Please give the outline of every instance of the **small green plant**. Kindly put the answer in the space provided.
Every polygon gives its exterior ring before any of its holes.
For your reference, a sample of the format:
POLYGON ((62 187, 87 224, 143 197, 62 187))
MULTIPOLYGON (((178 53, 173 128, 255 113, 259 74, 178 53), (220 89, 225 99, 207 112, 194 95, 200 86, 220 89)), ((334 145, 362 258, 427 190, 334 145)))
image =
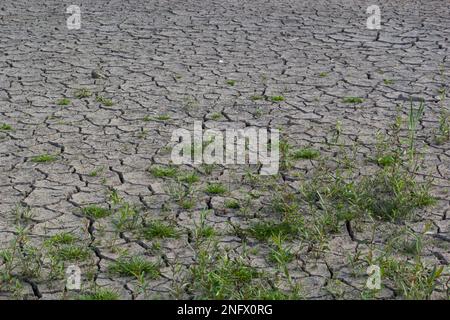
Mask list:
POLYGON ((320 153, 319 151, 309 148, 301 148, 303 149, 299 149, 293 152, 292 157, 297 160, 300 159, 314 159, 318 157, 319 157, 320 153))
POLYGON ((145 239, 150 240, 157 238, 163 239, 166 238, 177 238, 179 234, 173 225, 173 224, 158 220, 154 220, 149 223, 143 230, 143 234, 145 238, 145 239))
POLYGON ((200 242, 205 239, 209 239, 215 236, 217 234, 216 233, 215 229, 211 226, 207 224, 206 217, 210 211, 204 210, 203 209, 200 213, 200 218, 198 223, 194 221, 194 236, 197 242, 200 242))
POLYGON ((226 83, 230 86, 234 86, 236 83, 236 81, 234 80, 227 80, 226 83))
POLYGON ((147 115, 143 117, 143 121, 148 122, 152 120, 152 117, 148 115, 147 115))
POLYGON ((364 100, 362 98, 358 97, 347 97, 343 99, 344 104, 345 103, 352 104, 358 104, 363 103, 364 100))
POLYGON ((223 115, 220 113, 216 112, 216 113, 211 114, 211 119, 216 121, 222 118, 223 115))
POLYGON ((138 227, 139 219, 140 216, 138 211, 132 206, 128 203, 125 202, 118 208, 114 214, 112 221, 117 231, 121 232, 128 231, 132 231, 138 227))
POLYGON ((198 182, 200 179, 198 175, 196 173, 192 172, 193 173, 186 173, 180 176, 178 180, 185 183, 192 184, 198 182))
POLYGON ((321 72, 320 74, 319 72, 319 77, 323 78, 328 76, 328 73, 326 72, 321 72))
POLYGON ((270 101, 275 102, 281 102, 285 100, 286 99, 282 96, 271 96, 269 97, 270 101))
POLYGON ((96 177, 106 169, 102 166, 103 167, 99 167, 88 173, 90 174, 87 174, 91 177, 96 177))
POLYGON ((286 222, 258 222, 248 229, 247 233, 258 240, 266 241, 274 237, 279 235, 286 238, 293 238, 298 235, 300 230, 298 226, 292 223, 286 222))
POLYGON ((441 111, 439 117, 439 126, 438 131, 435 135, 434 137, 435 143, 439 145, 444 143, 450 140, 450 116, 445 106, 444 107, 444 103, 446 96, 446 90, 447 89, 444 88, 440 89, 440 105, 441 111))
POLYGON ((111 273, 116 274, 123 276, 131 276, 137 278, 143 277, 147 277, 153 279, 159 278, 160 273, 159 264, 150 262, 140 257, 124 257, 110 264, 108 269, 111 273))
POLYGON ((234 299, 238 300, 259 299, 287 299, 298 298, 297 293, 285 293, 273 285, 273 277, 260 271, 246 262, 244 257, 231 258, 225 253, 216 249, 212 250, 212 253, 203 249, 197 254, 197 263, 190 268, 190 277, 194 292, 198 292, 200 299, 234 299))
POLYGON ((161 178, 165 177, 172 178, 176 177, 178 173, 178 170, 174 167, 168 167, 156 166, 152 166, 149 170, 150 172, 154 177, 161 178))
POLYGON ((272 236, 271 241, 272 239, 272 246, 271 250, 269 254, 269 261, 276 263, 281 266, 284 266, 290 262, 294 259, 294 256, 292 252, 291 253, 291 248, 287 247, 285 248, 283 245, 283 237, 279 234, 277 235, 272 236))
POLYGON ((390 79, 384 79, 383 81, 385 85, 390 85, 394 84, 394 80, 390 79))
POLYGON ((81 295, 77 298, 80 300, 118 300, 120 297, 118 293, 117 292, 110 289, 104 288, 97 288, 93 293, 89 293, 81 295))
POLYGON ((71 101, 69 101, 71 100, 67 98, 64 98, 57 100, 56 104, 60 106, 65 106, 69 105, 71 101))
POLYGON ((377 164, 383 167, 391 166, 397 163, 397 160, 396 155, 386 155, 379 157, 377 160, 377 164))
POLYGON ((1 124, 0 127, 0 131, 8 131, 12 130, 12 126, 8 124, 1 124))
POLYGON ((79 239, 71 233, 63 232, 55 235, 46 240, 46 244, 54 246, 55 245, 70 245, 76 242, 79 239))
POLYGON ((112 99, 109 99, 102 96, 97 96, 96 99, 96 101, 100 103, 105 106, 113 106, 114 103, 113 103, 112 99))
POLYGON ((91 97, 92 96, 92 92, 88 89, 86 88, 82 88, 75 91, 75 97, 79 99, 91 97))
POLYGON ((264 96, 260 95, 252 95, 251 97, 250 95, 250 100, 255 101, 263 100, 264 98, 264 96))
POLYGON ((107 217, 111 215, 112 213, 110 209, 105 208, 94 205, 90 205, 82 209, 82 213, 86 216, 93 219, 99 219, 107 217))
POLYGON ((57 157, 54 155, 47 154, 43 154, 41 155, 35 156, 31 158, 31 161, 35 163, 47 163, 52 162, 57 160, 57 157))
POLYGON ((223 184, 219 183, 209 183, 205 190, 205 192, 211 195, 221 195, 226 193, 227 191, 227 189, 223 184))
POLYGON ((52 256, 56 258, 61 261, 83 261, 90 257, 91 253, 91 252, 88 248, 80 246, 72 245, 68 245, 66 246, 58 247, 52 251, 52 256))
POLYGON ((168 115, 163 114, 161 115, 157 115, 159 116, 155 117, 156 120, 165 121, 169 120, 172 118, 168 115))
POLYGON ((224 204, 226 208, 233 209, 238 209, 240 208, 240 204, 239 201, 238 201, 234 199, 227 199, 224 204))

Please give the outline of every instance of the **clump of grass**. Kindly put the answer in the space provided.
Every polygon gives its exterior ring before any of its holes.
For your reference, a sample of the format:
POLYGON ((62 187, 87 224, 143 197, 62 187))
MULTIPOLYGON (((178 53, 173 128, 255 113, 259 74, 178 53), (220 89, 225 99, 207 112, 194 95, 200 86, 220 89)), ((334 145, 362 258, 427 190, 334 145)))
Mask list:
POLYGON ((103 167, 99 167, 97 168, 87 174, 91 177, 97 177, 100 173, 104 171, 105 168, 103 167))
POLYGON ((52 252, 52 256, 56 258, 61 261, 83 261, 90 257, 91 253, 91 252, 88 248, 80 246, 72 245, 66 245, 68 246, 63 246, 56 249, 52 252))
POLYGON ((198 175, 196 173, 192 172, 193 173, 188 173, 184 174, 179 177, 179 181, 182 182, 186 183, 191 184, 198 182, 200 179, 198 175))
POLYGON ((178 233, 176 229, 172 224, 163 221, 157 220, 153 220, 155 221, 152 221, 144 228, 142 232, 145 238, 145 239, 150 240, 157 238, 163 239, 166 238, 177 238, 179 234, 178 233))
POLYGON ((252 95, 251 97, 250 95, 250 100, 255 101, 263 100, 264 98, 264 96, 260 95, 252 95))
POLYGON ((57 100, 56 104, 60 106, 65 106, 69 105, 71 101, 69 101, 71 100, 67 98, 64 98, 57 100))
POLYGON ((206 218, 210 211, 206 210, 201 210, 200 215, 199 223, 195 222, 194 223, 195 228, 194 228, 193 232, 195 239, 199 242, 205 239, 209 239, 215 236, 216 234, 216 230, 211 226, 207 224, 207 222, 206 218))
POLYGON ((92 92, 88 89, 86 88, 83 88, 76 90, 74 96, 79 99, 91 97, 92 96, 92 92))
POLYGON ((280 223, 272 222, 259 222, 251 226, 248 230, 247 228, 247 233, 251 236, 257 239, 262 241, 266 241, 274 237, 279 235, 285 238, 293 238, 297 236, 300 231, 299 226, 289 222, 278 222, 280 223))
POLYGON ((192 282, 192 290, 197 293, 201 299, 230 299, 234 300, 263 299, 285 299, 294 298, 294 295, 287 294, 272 285, 272 281, 273 277, 260 271, 245 262, 244 257, 231 258, 226 254, 215 250, 211 253, 206 250, 202 249, 197 256, 197 263, 190 268, 190 275, 192 282))
POLYGON ((129 258, 122 258, 109 265, 109 269, 108 269, 111 273, 116 274, 123 276, 131 276, 136 278, 147 277, 154 279, 158 278, 160 274, 159 265, 156 263, 152 263, 140 257, 133 257, 129 258))
POLYGON ((88 217, 94 219, 99 219, 107 217, 111 215, 112 213, 110 209, 105 208, 94 205, 91 205, 82 209, 83 214, 88 217))
POLYGON ((57 160, 57 157, 54 155, 47 154, 43 154, 41 155, 35 156, 31 158, 31 161, 35 163, 47 163, 52 162, 57 160))
POLYGON ((300 159, 314 159, 318 157, 319 157, 320 153, 319 151, 314 149, 308 148, 301 148, 303 149, 299 149, 293 152, 292 157, 297 160, 300 159))
POLYGON ((383 79, 384 84, 386 85, 390 85, 394 84, 394 80, 390 79, 383 79))
POLYGON ((165 121, 169 120, 172 118, 168 115, 162 114, 163 115, 159 115, 155 117, 156 120, 165 121))
POLYGON ((74 243, 79 239, 71 233, 63 232, 55 235, 46 240, 46 244, 51 245, 69 245, 74 243))
POLYGON ((291 251, 291 248, 287 247, 285 248, 283 245, 283 237, 279 234, 277 235, 272 237, 272 247, 268 257, 268 260, 272 262, 276 263, 281 266, 284 266, 290 262, 294 260, 294 255, 291 251))
POLYGON ((12 130, 12 126, 8 124, 1 124, 0 127, 0 131, 8 131, 12 130))
POLYGON ((389 256, 384 256, 374 262, 381 267, 381 272, 386 281, 388 280, 392 281, 396 290, 398 295, 407 299, 420 300, 430 299, 431 296, 435 288, 437 279, 441 277, 444 270, 444 266, 428 266, 422 262, 419 256, 413 262, 405 261, 400 261, 389 256))
POLYGON ((214 112, 211 116, 211 119, 217 121, 215 120, 220 120, 218 119, 222 118, 222 114, 217 112, 215 114, 214 112))
POLYGON ((377 164, 383 167, 391 166, 397 163, 397 160, 396 155, 387 154, 389 155, 384 155, 378 158, 377 160, 377 164))
POLYGON ((363 103, 364 100, 362 98, 358 97, 347 97, 343 99, 344 104, 345 103, 354 104, 358 104, 363 103))
POLYGON ((420 184, 408 173, 392 169, 385 169, 372 176, 363 178, 358 187, 358 205, 375 217, 387 220, 397 220, 400 218, 406 218, 412 214, 415 209, 424 207, 435 203, 435 199, 429 194, 429 184, 420 184))
POLYGON ((236 83, 236 81, 234 80, 227 80, 226 83, 230 86, 234 86, 236 83))
POLYGON ((320 74, 319 72, 319 77, 323 78, 328 76, 328 73, 326 72, 321 72, 320 74))
POLYGON ((109 99, 102 96, 97 96, 96 99, 96 101, 100 103, 105 106, 113 106, 114 103, 113 103, 112 99, 109 99))
POLYGON ((226 208, 233 209, 239 209, 240 207, 240 205, 238 201, 234 199, 227 199, 224 204, 226 208))
POLYGON ((286 99, 282 96, 271 96, 269 97, 270 101, 275 102, 281 102, 285 100, 286 99))
POLYGON ((80 300, 118 300, 120 297, 118 293, 117 292, 110 289, 104 288, 98 288, 95 292, 81 295, 77 298, 80 300))
POLYGON ((172 178, 178 175, 178 171, 176 168, 172 167, 152 166, 149 170, 150 172, 154 177, 161 178, 165 177, 172 178))
POLYGON ((223 184, 219 183, 209 183, 205 190, 205 192, 211 195, 221 195, 226 193, 227 191, 227 189, 223 184))
POLYGON ((140 216, 138 210, 128 203, 124 202, 118 202, 123 204, 118 208, 114 214, 113 221, 112 221, 114 225, 119 232, 131 231, 137 228, 139 223, 139 218, 140 216))

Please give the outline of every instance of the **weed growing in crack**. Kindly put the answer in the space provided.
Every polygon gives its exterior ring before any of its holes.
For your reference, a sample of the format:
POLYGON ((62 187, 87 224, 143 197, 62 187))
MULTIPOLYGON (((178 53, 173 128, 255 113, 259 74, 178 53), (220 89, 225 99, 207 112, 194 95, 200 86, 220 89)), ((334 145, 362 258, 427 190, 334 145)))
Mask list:
POLYGON ((182 182, 187 183, 190 185, 191 185, 199 181, 200 179, 198 175, 196 173, 192 172, 193 173, 187 173, 183 174, 178 177, 178 181, 182 182))
POLYGON ((82 88, 77 90, 76 89, 74 96, 79 99, 88 98, 92 96, 92 92, 88 89, 86 88, 82 88))
POLYGON ((272 236, 271 240, 272 244, 272 247, 268 257, 269 261, 276 263, 284 268, 285 268, 286 265, 294 259, 294 256, 292 252, 290 247, 284 247, 283 244, 283 237, 280 234, 272 236))
POLYGON ((110 264, 108 269, 111 273, 116 274, 123 276, 129 276, 137 278, 144 277, 155 279, 160 277, 159 264, 150 262, 140 257, 124 257, 110 264))
POLYGON ((296 160, 301 159, 314 159, 320 156, 320 152, 316 150, 309 148, 303 148, 301 149, 295 150, 292 154, 292 158, 296 160))
POLYGON ((148 223, 146 227, 142 230, 142 233, 145 239, 150 240, 152 240, 156 238, 162 239, 167 238, 176 238, 180 235, 179 234, 174 225, 170 223, 158 220, 153 220, 148 223))
POLYGON ((176 177, 178 173, 178 170, 174 167, 169 167, 155 166, 151 166, 153 167, 149 168, 149 171, 154 177, 161 178, 165 177, 172 178, 176 177))
POLYGON ((94 219, 99 219, 107 217, 111 215, 112 213, 113 212, 109 209, 101 207, 95 205, 91 205, 82 209, 82 213, 87 217, 94 219))
POLYGON ((57 100, 56 104, 59 106, 66 106, 70 104, 71 102, 71 100, 67 98, 63 98, 58 100, 57 100))
POLYGON ((207 194, 214 195, 222 195, 226 193, 227 191, 227 189, 223 184, 219 183, 209 183, 206 188, 205 191, 207 194))
POLYGON ((12 126, 8 124, 7 124, 4 123, 0 125, 0 131, 10 131, 12 130, 12 126))
POLYGON ((271 102, 281 102, 285 100, 286 99, 282 96, 270 96, 269 99, 271 102))
POLYGON ((84 261, 88 259, 91 255, 91 251, 88 248, 80 246, 74 245, 68 245, 64 246, 58 247, 52 250, 50 254, 58 260, 61 261, 71 261, 69 262, 78 261, 84 261))
POLYGON ((101 174, 105 171, 105 167, 103 166, 96 168, 90 172, 88 174, 89 177, 96 177, 101 174))
POLYGON ((114 104, 112 99, 109 99, 102 96, 97 96, 96 99, 96 101, 100 103, 104 106, 108 106, 107 107, 115 105, 114 104))
POLYGON ((83 294, 78 297, 78 300, 117 300, 121 297, 120 296, 117 292, 111 289, 105 288, 97 288, 93 293, 89 293, 83 294))
POLYGON ((299 227, 288 222, 270 222, 258 222, 253 225, 248 229, 246 231, 250 236, 255 238, 261 241, 267 241, 271 239, 276 236, 280 236, 288 239, 292 239, 298 236, 300 231, 299 227))
POLYGON ((211 119, 216 121, 222 118, 224 116, 220 113, 216 112, 216 113, 211 114, 211 119))
POLYGON ((200 218, 198 223, 194 221, 194 227, 193 234, 195 239, 197 243, 201 243, 203 240, 207 240, 212 238, 217 234, 215 229, 211 226, 206 224, 208 223, 207 222, 206 218, 209 212, 206 210, 202 210, 200 213, 200 218))
POLYGON ((238 201, 234 199, 228 199, 224 202, 224 206, 229 209, 240 209, 241 207, 239 201, 238 201))
POLYGON ((122 205, 114 211, 112 222, 118 232, 132 231, 138 228, 140 220, 140 216, 138 210, 128 203, 122 203, 122 205))
POLYGON ((45 241, 45 245, 51 246, 64 245, 69 245, 73 244, 80 239, 77 238, 77 237, 70 233, 66 232, 62 232, 54 235, 45 241))
POLYGON ((226 83, 230 86, 235 86, 236 82, 235 80, 227 80, 226 83))
POLYGON ((205 299, 234 299, 238 300, 259 299, 269 299, 271 300, 280 299, 299 298, 295 293, 287 293, 277 288, 273 283, 273 276, 258 270, 247 262, 245 256, 231 257, 228 253, 216 248, 212 250, 201 249, 196 256, 196 263, 189 270, 190 285, 189 290, 195 293, 198 298, 205 299))
POLYGON ((48 163, 56 161, 58 159, 57 156, 48 154, 44 154, 36 156, 35 156, 31 158, 31 161, 35 163, 48 163))
POLYGON ((344 103, 351 104, 359 104, 364 102, 364 100, 362 98, 358 97, 345 97, 343 100, 344 103))
POLYGON ((444 107, 444 103, 446 96, 446 90, 442 89, 440 93, 440 109, 441 109, 439 117, 439 126, 437 132, 434 136, 434 140, 436 144, 440 145, 450 140, 450 115, 445 106, 444 107))
POLYGON ((263 100, 265 97, 261 95, 252 95, 250 98, 250 100, 255 101, 263 100))

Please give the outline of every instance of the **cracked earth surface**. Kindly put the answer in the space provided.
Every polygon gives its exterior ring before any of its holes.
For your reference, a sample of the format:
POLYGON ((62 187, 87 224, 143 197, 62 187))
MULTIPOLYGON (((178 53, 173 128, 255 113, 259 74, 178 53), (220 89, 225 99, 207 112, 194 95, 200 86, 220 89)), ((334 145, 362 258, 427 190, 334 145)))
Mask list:
MULTIPOLYGON (((350 230, 343 222, 318 251, 300 240, 291 241, 295 256, 287 265, 291 278, 300 285, 303 297, 312 299, 361 298, 365 290, 367 264, 352 266, 357 256, 367 256, 371 247, 384 248, 392 231, 402 227, 424 239, 420 256, 428 265, 447 266, 450 259, 449 201, 450 145, 448 141, 437 144, 432 138, 438 127, 442 105, 439 90, 448 89, 449 62, 450 3, 446 1, 382 1, 382 30, 367 30, 366 23, 368 2, 360 1, 218 1, 141 1, 137 0, 81 1, 82 25, 80 30, 67 30, 65 9, 71 1, 44 1, 5 0, 0 3, 0 122, 12 126, 0 131, 0 249, 7 250, 21 235, 20 227, 26 227, 26 235, 18 241, 22 256, 37 256, 37 273, 20 263, 11 272, 15 283, 1 279, 0 298, 55 299, 76 297, 78 293, 65 289, 64 269, 73 263, 82 269, 82 292, 97 287, 113 289, 123 299, 194 298, 196 293, 186 289, 188 269, 198 262, 194 230, 201 222, 215 229, 214 242, 236 255, 249 248, 246 263, 277 278, 281 272, 267 257, 271 249, 267 243, 233 231, 233 225, 244 229, 259 219, 280 219, 270 208, 271 188, 261 188, 246 179, 250 166, 184 166, 177 169, 198 173, 200 179, 192 184, 192 205, 179 205, 176 188, 185 189, 186 183, 177 184, 172 177, 158 177, 147 170, 156 165, 167 165, 170 159, 171 133, 178 128, 191 128, 194 120, 202 121, 204 128, 243 128, 251 126, 280 128, 284 139, 295 147, 310 147, 331 158, 336 150, 329 147, 333 130, 340 124, 342 145, 358 145, 355 158, 365 164, 358 168, 357 175, 368 175, 374 167, 367 160, 376 148, 375 132, 387 132, 399 108, 409 99, 424 99, 426 109, 417 134, 417 141, 424 149, 424 164, 418 176, 432 179, 431 193, 438 199, 433 206, 418 210, 414 218, 399 223, 361 221, 350 230), (148 239, 129 229, 118 232, 112 216, 99 219, 85 217, 83 208, 94 205, 112 209, 111 194, 117 195, 139 213, 138 224, 144 226, 156 218, 172 222, 180 234, 177 238, 148 239), (83 261, 64 261, 58 273, 45 253, 50 237, 65 232, 73 234, 76 248, 86 249, 83 261), (160 275, 141 282, 136 277, 111 274, 109 266, 123 255, 140 257, 160 265, 160 275), (220 182, 228 188, 223 195, 211 195, 203 191, 209 182, 220 182), (246 204, 246 212, 223 205, 231 198, 246 204), (89 89, 93 96, 77 99, 74 94, 81 88, 89 89), (362 103, 349 105, 342 101, 347 97, 361 97, 362 103), (101 68, 105 77, 94 79, 90 71, 101 68), (34 157, 46 154, 55 158, 40 162, 34 157), (258 98, 282 95, 283 101, 258 98), (70 99, 67 105, 58 105, 57 101, 65 97, 70 99), (112 100, 112 105, 98 100, 96 95, 112 100), (209 209, 204 221, 200 222, 201 211, 209 209)), ((319 165, 316 160, 299 160, 275 179, 284 192, 298 192, 303 177, 319 165)), ((448 299, 448 268, 444 270, 429 296, 434 299, 448 299)), ((387 282, 375 298, 402 298, 394 284, 387 282)), ((289 287, 281 281, 280 288, 289 287)))

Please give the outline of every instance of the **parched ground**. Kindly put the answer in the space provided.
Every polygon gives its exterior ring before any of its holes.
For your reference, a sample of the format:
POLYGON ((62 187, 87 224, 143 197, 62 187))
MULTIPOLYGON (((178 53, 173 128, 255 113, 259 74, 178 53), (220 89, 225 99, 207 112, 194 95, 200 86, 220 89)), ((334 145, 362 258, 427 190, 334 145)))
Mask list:
POLYGON ((123 299, 212 298, 400 299, 405 298, 449 299, 450 232, 449 227, 450 150, 448 120, 450 5, 449 1, 399 0, 381 1, 382 30, 366 29, 366 1, 224 0, 180 1, 115 0, 109 1, 3 0, 0 5, 0 299, 119 298, 123 299), (282 129, 282 167, 278 176, 261 177, 256 166, 170 166, 171 134, 177 128, 191 129, 194 120, 202 121, 204 128, 270 127, 282 129), (82 20, 81 30, 67 30, 65 9, 72 4, 81 4, 82 20), (66 268, 72 265, 82 269, 82 290, 66 290, 66 268), (368 265, 381 267, 381 290, 366 288, 368 265), (425 111, 409 129, 410 100, 417 111, 423 98, 425 111), (416 168, 412 168, 408 143, 413 140, 416 168), (92 77, 96 68, 104 77, 92 77))

